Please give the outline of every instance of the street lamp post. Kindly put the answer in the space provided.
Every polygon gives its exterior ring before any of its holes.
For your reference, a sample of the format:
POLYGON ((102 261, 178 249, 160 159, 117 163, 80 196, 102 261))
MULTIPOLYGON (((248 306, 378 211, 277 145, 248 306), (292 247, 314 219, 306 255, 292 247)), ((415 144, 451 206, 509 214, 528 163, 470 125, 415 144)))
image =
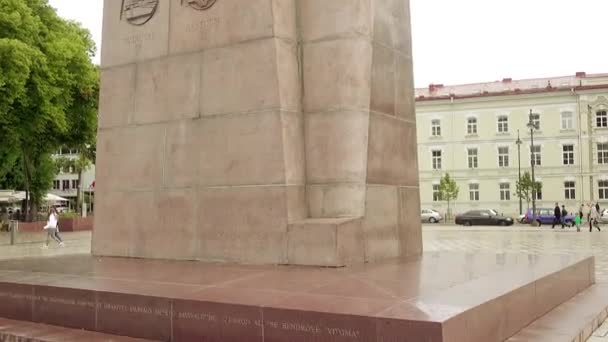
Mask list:
MULTIPOLYGON (((518 129, 518 137, 516 142, 518 150, 518 181, 520 185, 521 183, 521 159, 520 148, 522 143, 523 143, 520 138, 520 133, 518 129)), ((519 195, 519 214, 522 215, 522 199, 519 195)))
POLYGON ((538 129, 537 125, 534 122, 532 108, 529 115, 529 121, 527 127, 530 129, 531 141, 530 151, 531 161, 532 189, 532 220, 531 222, 533 225, 536 224, 536 198, 537 194, 536 190, 535 171, 534 143, 533 135, 535 129, 538 129))

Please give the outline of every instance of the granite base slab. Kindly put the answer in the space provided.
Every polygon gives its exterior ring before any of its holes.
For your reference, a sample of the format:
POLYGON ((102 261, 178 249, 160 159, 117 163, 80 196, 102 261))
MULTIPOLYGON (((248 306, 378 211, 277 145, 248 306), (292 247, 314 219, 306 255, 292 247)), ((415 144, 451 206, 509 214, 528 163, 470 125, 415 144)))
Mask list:
POLYGON ((77 256, 0 261, 0 317, 145 339, 168 341, 280 341, 451 342, 504 341, 535 320, 595 283, 593 257, 447 253, 425 253, 422 258, 391 260, 339 269, 329 268, 278 266, 255 266, 77 256))

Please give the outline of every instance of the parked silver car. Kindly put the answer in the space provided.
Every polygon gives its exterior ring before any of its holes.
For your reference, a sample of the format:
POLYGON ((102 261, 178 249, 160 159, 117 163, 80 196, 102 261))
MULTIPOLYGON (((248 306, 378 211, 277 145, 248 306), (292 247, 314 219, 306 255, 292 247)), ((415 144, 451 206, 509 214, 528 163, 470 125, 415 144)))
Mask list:
POLYGON ((422 209, 421 212, 421 222, 426 223, 437 223, 444 219, 443 218, 440 213, 432 209, 422 209))

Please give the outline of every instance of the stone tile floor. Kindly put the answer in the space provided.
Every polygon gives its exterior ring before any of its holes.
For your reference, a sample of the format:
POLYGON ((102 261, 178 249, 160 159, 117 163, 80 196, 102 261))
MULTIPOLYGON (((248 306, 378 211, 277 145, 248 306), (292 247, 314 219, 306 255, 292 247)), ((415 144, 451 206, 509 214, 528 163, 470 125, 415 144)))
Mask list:
MULTIPOLYGON (((550 227, 532 228, 521 226, 515 226, 507 228, 489 227, 475 227, 469 228, 450 226, 424 225, 423 231, 424 248, 426 252, 451 250, 473 252, 519 253, 542 254, 572 254, 589 253, 595 255, 596 277, 597 282, 608 283, 608 226, 601 232, 595 231, 591 233, 584 229, 580 233, 572 229, 551 229, 550 227)), ((589 342, 608 342, 608 320, 586 341, 589 342)))
MULTIPOLYGON (((549 227, 532 228, 525 226, 516 226, 504 228, 496 227, 474 227, 468 228, 444 225, 423 225, 423 232, 424 248, 426 252, 441 251, 455 251, 505 253, 552 254, 556 255, 567 254, 593 254, 596 258, 596 281, 608 283, 608 225, 604 231, 590 233, 586 229, 579 233, 572 229, 561 230, 560 228, 553 230, 549 227)), ((59 248, 53 242, 47 251, 40 248, 45 238, 44 232, 36 233, 23 233, 19 235, 17 244, 13 246, 9 245, 10 238, 8 234, 3 232, 0 236, 0 259, 7 259, 75 254, 85 254, 90 253, 91 243, 91 232, 62 233, 63 238, 66 242, 66 248, 59 248)), ((587 342, 608 342, 608 320, 593 335, 587 342)))

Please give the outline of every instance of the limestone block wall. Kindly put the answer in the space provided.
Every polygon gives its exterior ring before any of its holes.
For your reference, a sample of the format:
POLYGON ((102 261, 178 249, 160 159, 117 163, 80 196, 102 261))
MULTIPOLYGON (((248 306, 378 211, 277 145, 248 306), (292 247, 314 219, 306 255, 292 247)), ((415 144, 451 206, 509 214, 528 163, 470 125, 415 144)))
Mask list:
POLYGON ((128 1, 105 0, 102 60, 102 82, 98 139, 97 212, 93 243, 93 253, 103 255, 155 258, 216 260, 261 263, 285 263, 286 229, 288 221, 306 218, 303 128, 294 1, 276 0, 218 0, 207 10, 198 10, 187 1, 167 0, 128 1), (135 12, 123 6, 136 5, 135 12))
MULTIPOLYGON (((355 218, 364 235, 347 233, 363 240, 366 261, 421 253, 414 102, 408 0, 230 0, 200 1, 178 0, 105 0, 96 191, 96 209, 93 254, 104 255, 172 259, 222 260, 249 263, 288 263, 288 231, 290 223, 298 222, 298 237, 314 242, 303 230, 310 229, 313 238, 322 226, 335 226, 319 219, 355 218)), ((346 251, 361 250, 361 240, 340 248, 346 251)))

